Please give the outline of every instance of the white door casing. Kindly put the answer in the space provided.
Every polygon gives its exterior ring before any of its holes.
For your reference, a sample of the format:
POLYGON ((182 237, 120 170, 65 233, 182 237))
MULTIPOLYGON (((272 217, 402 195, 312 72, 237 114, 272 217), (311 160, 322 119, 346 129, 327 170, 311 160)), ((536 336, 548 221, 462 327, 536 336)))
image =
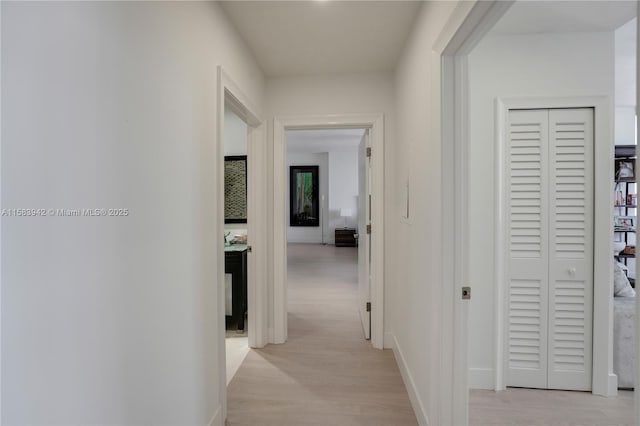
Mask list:
POLYGON ((286 146, 285 131, 293 129, 371 128, 371 145, 373 153, 371 159, 371 190, 372 194, 371 217, 372 233, 375 237, 371 249, 371 289, 370 293, 371 307, 371 343, 374 348, 383 349, 384 279, 384 120, 382 114, 339 114, 337 115, 326 115, 283 117, 274 117, 273 172, 273 191, 274 195, 273 214, 273 272, 272 276, 273 288, 273 303, 274 325, 273 334, 269 336, 269 343, 285 343, 287 336, 286 234, 286 219, 285 204, 286 191, 285 184, 286 146))
POLYGON ((262 347, 266 344, 267 310, 266 271, 267 239, 266 235, 267 223, 265 216, 257 213, 266 210, 266 137, 266 124, 260 117, 260 112, 222 67, 217 66, 217 127, 215 157, 211 160, 216 162, 215 186, 211 189, 215 192, 216 212, 213 240, 216 255, 215 262, 217 273, 217 278, 215 283, 219 314, 215 327, 217 331, 218 360, 220 405, 219 416, 212 420, 215 424, 223 424, 226 417, 226 365, 225 326, 225 263, 223 242, 224 237, 224 111, 226 107, 230 108, 247 123, 248 133, 248 164, 247 170, 248 188, 247 211, 249 242, 253 249, 248 258, 248 281, 247 285, 248 307, 248 328, 249 346, 254 347, 262 347))
POLYGON ((434 128, 434 138, 441 140, 442 182, 442 231, 441 235, 443 279, 441 284, 442 322, 440 339, 441 343, 440 393, 444 394, 435 422, 451 424, 468 424, 468 322, 469 302, 461 299, 461 289, 469 284, 468 231, 469 145, 470 141, 469 120, 468 55, 512 5, 513 1, 488 1, 478 2, 460 2, 442 29, 432 49, 430 65, 432 87, 440 90, 440 97, 434 95, 431 107, 432 119, 441 126, 434 128))
POLYGON ((509 352, 507 385, 540 388, 578 390, 591 390, 591 358, 593 271, 593 214, 593 111, 589 109, 560 110, 510 110, 508 118, 509 140, 506 153, 507 183, 510 193, 507 216, 510 224, 508 273, 509 291, 509 325, 508 332, 509 352))
MULTIPOLYGON (((636 338, 634 347, 636 356, 635 359, 635 383, 640 383, 640 339, 636 338)), ((640 421, 640 392, 634 392, 634 418, 637 425, 640 421)), ((640 67, 637 66, 637 60, 640 56, 640 31, 636 31, 636 82, 640 80, 640 67)), ((640 330, 640 315, 636 314, 640 311, 640 298, 636 298, 635 330, 640 330)), ((640 85, 636 83, 636 105, 640 105, 640 85)), ((636 124, 636 141, 640 139, 640 129, 636 124)), ((638 14, 637 11, 640 10, 640 0, 637 1, 636 18, 638 14)))
POLYGON ((370 204, 371 200, 370 183, 370 162, 366 155, 367 150, 370 146, 369 141, 369 129, 366 129, 359 146, 358 156, 359 178, 358 205, 358 297, 359 304, 358 308, 366 340, 371 338, 371 318, 370 313, 367 309, 367 303, 370 302, 370 290, 371 278, 370 274, 371 258, 371 243, 370 236, 366 231, 367 224, 370 224, 370 204))
MULTIPOLYGON (((434 100, 432 106, 435 113, 442 111, 440 117, 434 116, 443 126, 436 131, 436 137, 442 138, 443 194, 455 205, 446 207, 447 211, 467 212, 468 165, 466 161, 469 149, 468 90, 467 59, 470 52, 509 8, 514 1, 486 1, 471 3, 460 3, 434 43, 431 65, 433 87, 439 86, 443 98, 434 100)), ((613 230, 613 225, 606 226, 613 214, 613 207, 610 202, 613 192, 609 182, 613 175, 612 165, 613 155, 612 144, 613 132, 612 99, 608 96, 585 96, 571 98, 497 99, 496 104, 496 164, 501 164, 505 142, 504 125, 508 108, 554 108, 595 107, 595 139, 605 141, 595 146, 595 221, 598 225, 594 233, 594 277, 593 394, 612 396, 617 393, 617 378, 612 372, 612 299, 612 264, 609 258, 613 249, 610 236, 613 230)), ((453 326, 451 342, 446 337, 448 329, 443 332, 442 360, 453 358, 453 368, 442 368, 441 380, 449 380, 451 372, 453 376, 452 402, 450 406, 441 405, 441 418, 452 419, 450 423, 467 424, 468 402, 467 391, 467 305, 459 300, 458 292, 468 274, 468 264, 456 256, 467 247, 466 217, 462 214, 443 215, 443 267, 446 274, 456 278, 442 281, 443 304, 453 326), (451 238, 450 229, 458 230, 455 240, 451 238)), ((505 202, 503 169, 498 167, 496 183, 496 211, 494 227, 497 233, 495 264, 496 277, 495 302, 495 319, 496 329, 494 369, 495 390, 503 390, 506 386, 506 284, 503 280, 505 268, 504 206, 505 202)), ((636 419, 640 418, 640 404, 636 404, 636 419)))

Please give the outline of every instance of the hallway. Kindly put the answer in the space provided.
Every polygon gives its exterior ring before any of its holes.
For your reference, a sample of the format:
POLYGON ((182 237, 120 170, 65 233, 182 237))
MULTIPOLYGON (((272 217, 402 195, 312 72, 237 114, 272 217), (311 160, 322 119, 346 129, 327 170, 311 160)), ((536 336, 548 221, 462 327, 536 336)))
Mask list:
POLYGON ((392 352, 373 349, 364 338, 356 306, 357 284, 357 249, 318 245, 290 244, 288 248, 288 265, 289 333, 287 343, 282 345, 270 345, 263 349, 251 351, 228 387, 228 408, 227 425, 415 425, 416 421, 406 390, 392 352))

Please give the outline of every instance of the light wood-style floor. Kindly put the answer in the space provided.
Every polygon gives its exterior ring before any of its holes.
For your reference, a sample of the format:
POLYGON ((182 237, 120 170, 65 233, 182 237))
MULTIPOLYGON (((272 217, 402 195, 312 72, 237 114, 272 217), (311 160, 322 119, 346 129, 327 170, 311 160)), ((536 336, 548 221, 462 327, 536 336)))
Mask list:
POLYGON ((260 350, 251 350, 228 387, 228 407, 227 426, 241 425, 355 425, 380 426, 417 424, 405 387, 391 351, 375 350, 364 338, 357 308, 357 248, 297 244, 288 246, 288 265, 289 327, 287 344, 270 346, 260 350))
POLYGON ((616 425, 634 425, 633 412, 633 391, 620 391, 617 397, 609 398, 597 396, 586 392, 541 390, 533 389, 509 388, 505 391, 497 392, 486 390, 470 390, 469 425, 597 425, 601 426, 616 425))
MULTIPOLYGON (((289 245, 288 250, 289 335, 287 344, 269 346, 260 350, 251 350, 228 386, 228 426, 247 425, 301 426, 306 425, 356 425, 379 426, 417 424, 403 383, 391 351, 374 350, 364 339, 356 306, 357 272, 357 249, 315 245, 289 245)), ((581 392, 553 391, 511 388, 503 392, 471 390, 470 395, 469 424, 477 425, 633 425, 633 391, 621 391, 617 398, 604 398, 581 392)))

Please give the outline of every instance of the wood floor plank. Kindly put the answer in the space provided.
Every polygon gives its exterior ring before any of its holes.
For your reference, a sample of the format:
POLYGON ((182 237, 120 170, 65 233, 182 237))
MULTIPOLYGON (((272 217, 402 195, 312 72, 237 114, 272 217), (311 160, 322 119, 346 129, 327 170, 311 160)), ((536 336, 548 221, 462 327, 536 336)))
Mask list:
POLYGON ((373 349, 364 337, 357 309, 357 248, 297 244, 289 246, 288 271, 289 321, 288 342, 282 345, 270 345, 263 349, 251 351, 228 386, 228 426, 245 425, 335 425, 397 426, 417 424, 406 390, 392 352, 373 349))

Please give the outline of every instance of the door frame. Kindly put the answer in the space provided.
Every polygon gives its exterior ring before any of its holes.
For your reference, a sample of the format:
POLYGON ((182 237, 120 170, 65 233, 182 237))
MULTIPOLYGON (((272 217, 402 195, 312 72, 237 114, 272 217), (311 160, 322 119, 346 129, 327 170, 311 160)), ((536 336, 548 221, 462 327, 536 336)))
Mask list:
POLYGON ((371 222, 368 217, 371 214, 368 208, 371 191, 371 165, 367 153, 367 149, 371 147, 370 129, 365 129, 358 145, 357 155, 358 159, 358 204, 357 202, 358 216, 356 230, 358 237, 357 241, 358 261, 358 311, 362 326, 364 335, 367 340, 371 340, 371 312, 362 305, 362 291, 366 284, 369 288, 370 293, 370 256, 371 252, 369 247, 370 243, 370 239, 366 236, 366 225, 371 222))
POLYGON ((617 395, 617 377, 613 372, 613 242, 613 226, 611 218, 613 217, 613 189, 610 183, 613 179, 613 134, 612 99, 607 96, 595 96, 591 97, 574 97, 498 98, 495 105, 496 121, 496 164, 500 165, 497 171, 496 186, 496 209, 495 226, 496 234, 495 263, 494 267, 496 279, 495 304, 496 331, 495 366, 495 390, 506 390, 508 349, 508 285, 506 278, 506 270, 508 251, 508 221, 505 215, 508 199, 506 186, 504 153, 508 138, 506 126, 509 110, 536 109, 593 108, 594 112, 594 180, 593 323, 592 393, 597 395, 612 396, 617 395))
MULTIPOLYGON (((640 105, 640 86, 638 83, 640 80, 640 68, 638 65, 638 58, 640 58, 640 30, 636 30, 636 116, 637 118, 638 105, 640 105)), ((640 338, 636 337, 634 349, 635 349, 635 383, 640 383, 640 338)), ((636 425, 640 420, 640 392, 634 392, 634 418, 636 421, 636 425)), ((635 322, 636 336, 640 336, 639 329, 640 331, 640 315, 637 314, 640 312, 640 297, 636 297, 636 309, 635 322)), ((637 124, 637 119, 636 121, 636 141, 640 140, 640 129, 637 124)), ((636 20, 638 17, 638 11, 640 11, 640 0, 637 1, 636 20)), ((636 258, 636 272, 638 263, 636 258)))
POLYGON ((441 140, 442 188, 441 204, 442 230, 441 234, 443 279, 441 285, 442 324, 440 338, 441 343, 440 362, 441 403, 439 417, 453 424, 468 424, 469 397, 468 392, 468 302, 461 298, 462 287, 468 285, 469 279, 468 229, 469 151, 470 136, 469 129, 468 55, 516 0, 501 1, 459 2, 434 44, 431 54, 432 88, 440 87, 440 97, 434 96, 431 110, 440 113, 432 118, 436 122, 434 140, 441 140))
POLYGON ((384 195, 384 114, 338 114, 336 115, 319 115, 284 117, 275 117, 273 127, 274 133, 273 158, 274 178, 273 182, 274 198, 273 223, 273 284, 274 288, 273 301, 274 322, 273 335, 269 340, 274 343, 284 343, 287 339, 287 250, 286 225, 287 215, 285 210, 286 202, 286 130, 353 128, 372 128, 371 143, 373 154, 371 158, 372 174, 372 229, 376 236, 372 245, 371 314, 371 343, 374 348, 383 349, 384 320, 384 195))
MULTIPOLYGON (((467 280, 469 267, 466 249, 468 238, 468 200, 467 195, 468 187, 469 115, 467 62, 469 53, 515 1, 491 1, 459 4, 442 31, 432 51, 431 67, 433 72, 432 83, 440 84, 441 94, 440 105, 435 100, 432 110, 437 112, 441 106, 441 117, 434 117, 442 125, 435 136, 441 138, 443 206, 448 205, 447 212, 454 211, 457 215, 443 214, 443 230, 454 230, 454 238, 447 232, 441 237, 443 252, 443 278, 442 287, 444 312, 453 312, 444 321, 450 320, 451 324, 443 333, 441 358, 452 360, 442 368, 441 383, 453 382, 452 389, 440 389, 451 397, 451 404, 441 404, 442 415, 451 418, 455 424, 468 424, 468 413, 467 308, 459 297, 460 288, 467 280), (452 338, 445 336, 450 330, 452 338), (454 266, 452 258, 458 260, 454 266)), ((606 377, 608 393, 616 394, 611 377, 606 377)), ((640 404, 635 404, 635 418, 640 420, 640 404)), ((500 381, 504 376, 501 369, 495 368, 496 375, 501 374, 500 381)), ((638 43, 637 49, 640 54, 640 30, 637 35, 638 43)), ((636 315, 636 324, 640 329, 640 315, 636 315)), ((637 98, 640 103, 640 85, 637 86, 637 98)), ((640 379, 640 368, 636 369, 636 377, 640 379)), ((635 396, 636 402, 640 401, 640 391, 635 396)), ((636 349, 640 348, 640 338, 636 342, 636 349)), ((640 68, 636 67, 636 74, 640 77, 640 68)), ((610 293, 605 300, 613 300, 610 293)), ((611 198, 604 203, 608 208, 611 198)), ((640 310, 640 297, 636 303, 640 310)), ((640 359, 635 360, 638 367, 640 359)))
POLYGON ((265 211, 267 202, 266 168, 267 160, 266 123, 261 118, 259 110, 234 81, 222 66, 217 66, 217 109, 216 114, 217 130, 214 162, 217 170, 214 188, 216 206, 215 231, 213 242, 215 246, 216 282, 219 314, 216 323, 218 350, 218 369, 220 376, 221 419, 223 424, 227 414, 225 324, 225 255, 222 244, 224 237, 224 119, 225 105, 247 123, 247 180, 248 188, 247 211, 247 230, 252 251, 248 256, 248 273, 249 277, 247 285, 248 317, 247 327, 250 347, 263 347, 267 342, 267 224, 266 215, 259 213, 265 211))

